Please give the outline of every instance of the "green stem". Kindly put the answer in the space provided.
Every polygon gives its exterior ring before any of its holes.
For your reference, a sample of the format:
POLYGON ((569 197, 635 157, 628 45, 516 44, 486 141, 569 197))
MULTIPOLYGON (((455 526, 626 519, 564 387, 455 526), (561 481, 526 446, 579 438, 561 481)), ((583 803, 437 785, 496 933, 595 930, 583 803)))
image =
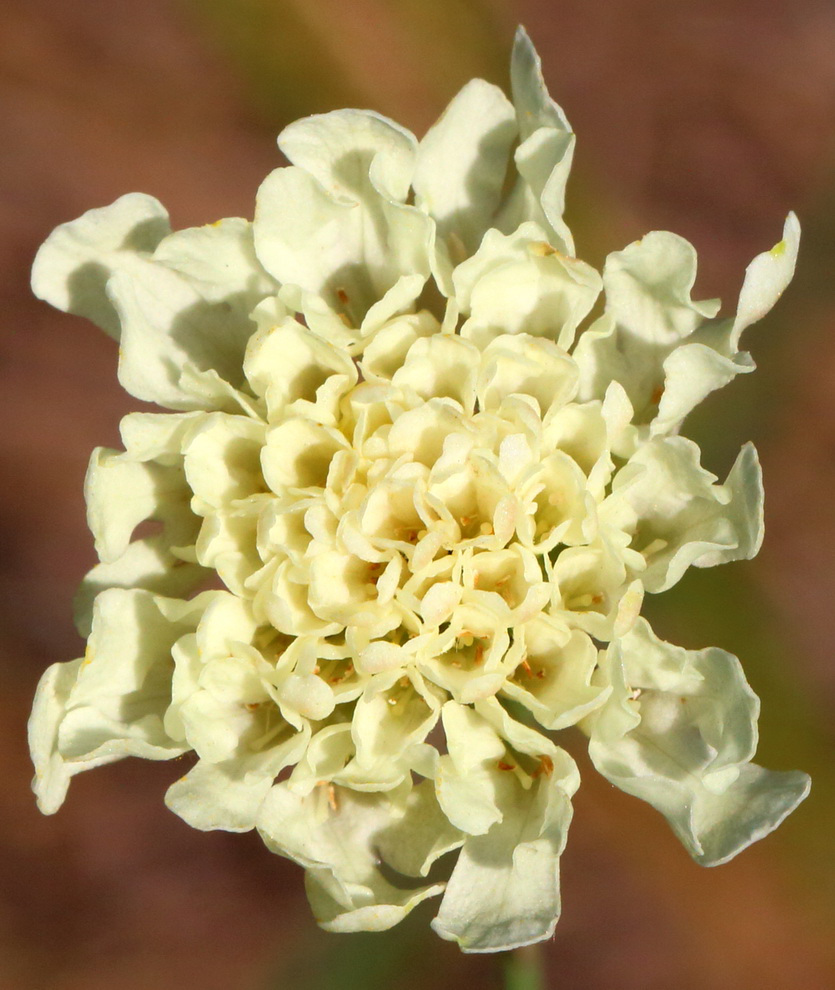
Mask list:
POLYGON ((504 982, 505 990, 545 990, 544 963, 541 943, 521 947, 505 954, 504 967, 504 982))

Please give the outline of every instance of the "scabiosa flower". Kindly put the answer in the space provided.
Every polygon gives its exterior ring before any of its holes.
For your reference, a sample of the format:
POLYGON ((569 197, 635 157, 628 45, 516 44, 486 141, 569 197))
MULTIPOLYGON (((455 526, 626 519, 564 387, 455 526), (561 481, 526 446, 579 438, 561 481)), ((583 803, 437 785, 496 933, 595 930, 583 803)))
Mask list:
POLYGON ((36 793, 43 812, 58 810, 74 773, 130 755, 162 760, 193 752, 194 766, 167 791, 167 806, 198 829, 258 830, 269 848, 302 864, 316 920, 333 931, 387 929, 426 897, 443 894, 433 928, 468 951, 501 950, 547 938, 560 912, 558 873, 579 773, 555 733, 579 725, 596 768, 617 786, 657 807, 698 863, 719 864, 774 828, 808 792, 805 774, 769 772, 753 763, 758 705, 735 657, 716 648, 691 653, 658 639, 640 614, 643 595, 671 588, 686 570, 754 556, 762 539, 762 480, 755 450, 746 445, 723 483, 701 466, 698 446, 678 433, 687 413, 712 391, 754 367, 738 338, 775 303, 793 274, 800 228, 790 214, 780 244, 750 263, 734 319, 717 318, 718 302, 693 302, 696 253, 678 236, 657 231, 608 258, 602 276, 577 258, 562 213, 574 139, 565 117, 546 92, 536 52, 520 30, 512 59, 512 101, 481 79, 467 84, 423 141, 376 113, 349 110, 303 119, 284 130, 278 144, 292 164, 271 173, 259 190, 253 223, 237 218, 172 234, 160 203, 136 193, 56 229, 36 256, 33 291, 61 309, 87 316, 120 340, 119 379, 130 393, 170 411, 129 414, 122 422, 123 451, 95 450, 84 489, 100 562, 82 582, 76 619, 88 642, 85 658, 51 667, 40 682, 30 726, 36 793))

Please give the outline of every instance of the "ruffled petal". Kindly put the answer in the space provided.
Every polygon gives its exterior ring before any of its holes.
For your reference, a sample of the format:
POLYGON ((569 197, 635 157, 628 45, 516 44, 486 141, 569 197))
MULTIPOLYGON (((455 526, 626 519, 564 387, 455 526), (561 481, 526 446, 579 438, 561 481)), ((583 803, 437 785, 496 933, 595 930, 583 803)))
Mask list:
POLYGON ((590 755, 598 770, 620 789, 646 800, 664 814, 692 857, 702 865, 719 865, 777 827, 809 792, 809 778, 800 772, 775 773, 750 762, 756 747, 759 701, 748 686, 736 657, 716 648, 696 652, 683 650, 658 639, 644 620, 639 620, 632 630, 609 649, 604 673, 614 688, 609 703, 590 718, 590 755))
POLYGON ((119 376, 121 384, 134 396, 174 409, 207 408, 235 400, 234 390, 245 383, 241 367, 246 344, 254 329, 248 317, 253 307, 276 285, 259 265, 252 247, 252 228, 246 221, 232 219, 216 225, 177 232, 160 243, 153 258, 136 261, 130 271, 117 269, 108 282, 107 291, 122 324, 119 376), (226 401, 217 379, 232 387, 226 401))
POLYGON ((393 869, 402 874, 412 877, 426 877, 434 863, 442 856, 460 847, 466 837, 448 821, 437 800, 433 780, 424 780, 412 788, 406 801, 403 816, 376 835, 376 845, 384 861, 393 869))
POLYGON ((295 762, 302 753, 309 737, 309 730, 303 731, 289 736, 282 745, 280 753, 271 752, 269 766, 264 768, 261 761, 250 759, 211 763, 201 760, 182 778, 169 787, 165 797, 166 806, 191 826, 204 831, 221 829, 225 831, 242 832, 252 830, 259 819, 262 805, 273 786, 275 776, 282 768, 295 762))
POLYGON ((395 885, 396 873, 389 880, 378 864, 377 838, 402 817, 407 792, 403 790, 389 794, 363 794, 339 787, 318 787, 305 796, 296 795, 287 784, 277 784, 269 793, 259 814, 258 829, 267 846, 275 852, 293 859, 305 867, 308 896, 317 921, 324 929, 338 932, 384 930, 396 924, 421 901, 442 891, 443 884, 416 885, 412 884, 395 885))
POLYGON ((747 267, 731 337, 731 346, 735 349, 740 335, 746 328, 766 315, 777 301, 793 277, 799 248, 800 232, 799 221, 794 213, 789 213, 784 225, 783 238, 772 249, 757 256, 747 267))
POLYGON ((570 256, 574 253, 573 238, 563 218, 566 185, 572 163, 575 139, 563 111, 549 96, 542 73, 541 61, 524 29, 520 27, 516 34, 511 63, 511 87, 521 141, 514 155, 518 177, 496 222, 498 229, 508 233, 525 221, 532 220, 543 226, 548 233, 547 240, 570 256))
POLYGON ((452 267, 473 254, 493 219, 499 205, 512 142, 518 136, 514 109, 500 89, 477 78, 467 84, 453 100, 419 145, 413 182, 417 205, 435 220, 437 227, 437 249, 440 254, 436 267, 442 287, 447 286, 452 267))
POLYGON ((443 938, 456 941, 462 950, 469 952, 503 951, 546 939, 552 935, 560 914, 559 858, 564 848, 572 813, 569 797, 558 776, 540 775, 526 790, 517 779, 505 774, 513 783, 502 804, 502 819, 483 835, 467 837, 446 888, 439 913, 432 923, 433 929, 443 938))
POLYGON ((166 209, 153 197, 137 192, 121 197, 109 206, 91 210, 78 219, 58 226, 38 251, 32 270, 32 290, 37 297, 64 311, 86 317, 117 340, 120 335, 120 320, 104 289, 112 273, 121 270, 131 271, 135 262, 147 258, 171 230, 166 209))
POLYGON ((36 766, 35 791, 46 814, 56 811, 64 799, 70 776, 83 770, 130 755, 153 759, 168 759, 181 754, 186 748, 167 735, 162 720, 171 697, 172 647, 178 638, 194 627, 186 609, 181 618, 166 615, 166 600, 138 590, 110 589, 97 597, 85 660, 51 667, 42 678, 30 723, 33 756, 36 766))
POLYGON ((419 276, 421 285, 429 274, 429 247, 434 228, 429 216, 403 202, 411 176, 414 140, 412 136, 381 116, 365 111, 340 111, 300 121, 281 134, 280 143, 295 166, 275 170, 259 188, 254 225, 256 249, 263 265, 279 282, 292 284, 323 298, 335 313, 344 313, 350 324, 358 325, 371 307, 397 285, 402 276, 419 276))
POLYGON ((647 563, 641 581, 649 592, 664 591, 676 583, 689 565, 712 566, 723 562, 754 557, 761 545, 763 529, 761 472, 755 448, 749 444, 743 447, 723 486, 714 485, 715 477, 700 466, 698 447, 686 438, 673 437, 644 444, 614 480, 613 493, 603 509, 616 511, 620 500, 634 514, 627 528, 632 531, 632 546, 641 553, 647 563))
POLYGON ((476 254, 457 268, 453 275, 456 301, 463 313, 469 315, 460 333, 482 347, 501 334, 523 333, 548 337, 565 349, 571 347, 577 327, 590 311, 600 290, 600 277, 590 266, 564 254, 550 243, 544 230, 535 223, 525 223, 509 235, 489 230, 476 254))
POLYGON ((751 372, 755 366, 749 354, 737 351, 741 331, 764 316, 777 301, 793 275, 799 244, 799 227, 796 216, 790 213, 784 228, 784 239, 770 251, 757 256, 748 267, 735 320, 714 320, 719 301, 694 303, 689 297, 696 275, 696 254, 690 243, 672 233, 654 232, 608 258, 603 274, 607 302, 605 315, 581 337, 574 354, 580 369, 580 395, 584 398, 601 397, 611 381, 619 381, 633 405, 636 423, 649 425, 650 436, 675 433, 688 413, 711 392, 729 383, 737 374, 751 372))
POLYGON ((180 546, 193 541, 196 534, 196 519, 189 506, 191 493, 181 466, 170 466, 134 460, 128 455, 104 448, 96 448, 92 455, 85 482, 88 521, 100 560, 105 563, 112 563, 126 551, 135 528, 143 521, 153 519, 163 526, 169 546, 180 546))
POLYGON ((372 111, 348 109, 306 117, 287 126, 278 137, 278 145, 293 165, 300 167, 316 179, 320 185, 336 197, 355 202, 361 202, 370 186, 395 201, 405 202, 413 174, 417 141, 410 132, 393 121, 372 111))

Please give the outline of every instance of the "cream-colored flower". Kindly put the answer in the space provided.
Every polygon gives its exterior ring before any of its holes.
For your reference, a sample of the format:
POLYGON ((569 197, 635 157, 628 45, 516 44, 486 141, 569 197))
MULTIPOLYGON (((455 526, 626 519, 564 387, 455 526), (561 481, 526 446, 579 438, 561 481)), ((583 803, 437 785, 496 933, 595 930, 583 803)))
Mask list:
POLYGON ((129 414, 122 422, 123 451, 94 451, 85 485, 90 522, 100 560, 78 594, 78 623, 89 641, 85 659, 50 667, 40 684, 30 728, 39 804, 47 814, 61 806, 71 774, 130 754, 163 760, 193 751, 197 762, 168 792, 167 805, 198 829, 259 830, 269 848, 303 865, 316 920, 331 930, 387 929, 425 897, 444 894, 434 928, 472 952, 504 949, 549 937, 559 914, 558 872, 579 774, 551 733, 577 724, 589 735, 591 759, 608 780, 658 807, 698 862, 720 863, 776 826, 808 791, 805 774, 766 772, 752 763, 758 705, 734 657, 715 649, 692 654, 657 640, 640 615, 643 594, 672 587, 688 568, 754 556, 762 538, 761 482, 756 452, 745 446, 724 484, 701 467, 698 446, 677 434, 686 414, 709 393, 754 365, 738 347, 741 331, 768 311, 792 277, 800 231, 792 214, 779 245, 750 264, 735 319, 717 319, 718 304, 690 300, 697 262, 689 243, 658 231, 608 258, 602 276, 577 258, 561 212, 574 141, 567 120, 545 91, 535 51, 520 31, 512 62, 512 101, 480 79, 467 84, 422 142, 374 112, 342 111, 298 121, 278 141, 292 165, 272 172, 259 191, 253 224, 236 219, 173 234, 157 201, 135 193, 57 229, 39 252, 32 277, 35 293, 63 309, 88 316, 120 340, 119 377, 130 393, 171 411, 129 414), (602 293, 603 315, 580 330, 602 293))

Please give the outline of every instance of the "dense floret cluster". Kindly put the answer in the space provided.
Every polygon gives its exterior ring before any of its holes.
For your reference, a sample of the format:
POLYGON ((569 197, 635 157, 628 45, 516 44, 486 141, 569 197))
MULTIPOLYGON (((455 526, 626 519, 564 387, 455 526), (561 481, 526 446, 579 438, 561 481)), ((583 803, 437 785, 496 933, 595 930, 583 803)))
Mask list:
POLYGON ((309 897, 319 923, 338 931, 389 928, 425 897, 444 893, 434 928, 472 952, 505 949, 550 936, 559 914, 558 869, 579 776, 553 733, 577 725, 588 735, 592 762, 611 782, 657 807, 698 862, 720 863, 777 825, 807 793, 804 774, 769 772, 753 764, 758 704, 734 657, 716 648, 692 653, 658 640, 640 614, 643 595, 672 587, 687 568, 752 557, 762 538, 761 481, 755 449, 746 445, 723 484, 701 466, 699 448, 678 431, 693 406, 754 364, 738 346, 741 332, 770 308, 792 277, 800 231, 790 215, 781 242, 749 265, 735 319, 718 319, 718 303, 691 301, 697 259, 688 242, 659 231, 610 256, 601 275, 577 258, 561 213, 574 140, 567 121, 545 90, 536 53, 520 31, 512 62, 512 101, 480 79, 466 85, 422 142, 377 113, 342 110, 288 126, 278 142, 292 165, 272 172, 259 191, 254 222, 235 219, 172 233, 159 202, 135 193, 55 230, 38 255, 32 279, 36 293, 62 309, 88 316, 120 340, 119 379, 132 394, 170 411, 129 414, 122 423, 123 451, 98 449, 92 457, 85 493, 99 559, 78 595, 78 623, 89 642, 85 658, 49 668, 41 682, 30 727, 37 795, 45 813, 59 808, 73 773, 129 755, 161 760, 194 752, 195 764, 167 793, 167 805, 198 829, 259 830, 268 847, 305 867, 309 897))

